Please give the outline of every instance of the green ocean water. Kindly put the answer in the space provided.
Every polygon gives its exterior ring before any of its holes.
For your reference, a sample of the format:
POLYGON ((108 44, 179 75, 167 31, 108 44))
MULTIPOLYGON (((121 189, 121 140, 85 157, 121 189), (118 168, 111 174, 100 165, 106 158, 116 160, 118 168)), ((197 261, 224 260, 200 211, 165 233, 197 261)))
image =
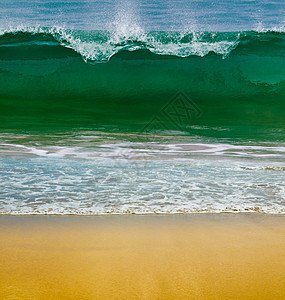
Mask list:
POLYGON ((255 32, 202 34, 195 41, 192 34, 182 36, 177 33, 152 33, 151 38, 124 40, 112 45, 112 51, 107 48, 111 38, 104 32, 75 32, 69 42, 57 34, 43 33, 12 32, 4 34, 0 38, 0 121, 2 129, 47 130, 56 130, 77 128, 140 131, 156 116, 161 116, 161 111, 179 92, 195 104, 200 112, 177 121, 164 118, 160 129, 179 130, 187 131, 190 125, 211 126, 224 126, 232 129, 234 135, 252 138, 270 128, 284 129, 285 87, 285 33, 272 32, 260 33, 255 32), (97 47, 106 47, 105 52, 101 49, 93 50, 97 47), (88 46, 93 48, 87 52, 88 46))

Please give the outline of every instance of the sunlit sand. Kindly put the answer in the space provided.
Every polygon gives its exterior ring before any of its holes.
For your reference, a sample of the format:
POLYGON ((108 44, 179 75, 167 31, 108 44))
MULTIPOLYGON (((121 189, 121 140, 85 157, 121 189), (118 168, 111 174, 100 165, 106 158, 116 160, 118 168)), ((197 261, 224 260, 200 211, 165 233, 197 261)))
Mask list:
POLYGON ((33 216, 23 217, 0 216, 0 299, 183 299, 285 299, 285 222, 283 216, 241 215, 179 215, 177 216, 128 216, 82 217, 69 216, 63 217, 33 216))

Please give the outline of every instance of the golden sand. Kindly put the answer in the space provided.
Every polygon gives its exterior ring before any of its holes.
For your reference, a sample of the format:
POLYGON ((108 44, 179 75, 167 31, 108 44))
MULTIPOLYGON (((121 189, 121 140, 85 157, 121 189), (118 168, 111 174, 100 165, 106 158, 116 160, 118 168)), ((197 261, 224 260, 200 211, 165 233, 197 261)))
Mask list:
POLYGON ((239 215, 227 215, 181 216, 120 216, 98 217, 18 217, 0 216, 0 299, 271 299, 285 299, 285 221, 283 216, 239 215))

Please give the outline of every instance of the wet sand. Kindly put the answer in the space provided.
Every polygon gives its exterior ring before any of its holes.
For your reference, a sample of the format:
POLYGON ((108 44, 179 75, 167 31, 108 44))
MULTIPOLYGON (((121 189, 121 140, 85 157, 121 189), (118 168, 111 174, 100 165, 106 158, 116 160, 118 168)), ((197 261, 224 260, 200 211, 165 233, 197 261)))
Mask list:
POLYGON ((0 216, 0 299, 285 299, 285 216, 250 214, 227 214, 209 215, 127 216, 86 217, 74 216, 0 216))

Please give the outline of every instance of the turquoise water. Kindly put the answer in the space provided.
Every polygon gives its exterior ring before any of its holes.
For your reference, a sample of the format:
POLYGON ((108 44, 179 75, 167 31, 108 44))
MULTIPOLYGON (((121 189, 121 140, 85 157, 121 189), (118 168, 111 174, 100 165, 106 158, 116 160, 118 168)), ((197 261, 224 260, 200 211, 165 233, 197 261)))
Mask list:
POLYGON ((0 214, 63 214, 152 213, 241 212, 284 213, 285 95, 285 58, 284 5, 281 1, 267 2, 223 2, 215 4, 206 1, 188 2, 178 1, 175 6, 171 2, 125 1, 115 3, 79 1, 37 3, 33 1, 17 3, 0 1, 2 18, 0 24, 0 214))
POLYGON ((192 1, 178 0, 174 1, 168 0, 163 1, 159 0, 117 0, 113 1, 91 0, 49 0, 43 1, 29 0, 11 1, 0 0, 0 18, 2 27, 7 26, 59 26, 74 29, 124 31, 129 32, 139 28, 146 31, 158 30, 167 31, 240 31, 262 29, 277 29, 284 28, 284 15, 285 7, 283 0, 265 0, 233 1, 223 0, 219 1, 199 0, 192 1))

